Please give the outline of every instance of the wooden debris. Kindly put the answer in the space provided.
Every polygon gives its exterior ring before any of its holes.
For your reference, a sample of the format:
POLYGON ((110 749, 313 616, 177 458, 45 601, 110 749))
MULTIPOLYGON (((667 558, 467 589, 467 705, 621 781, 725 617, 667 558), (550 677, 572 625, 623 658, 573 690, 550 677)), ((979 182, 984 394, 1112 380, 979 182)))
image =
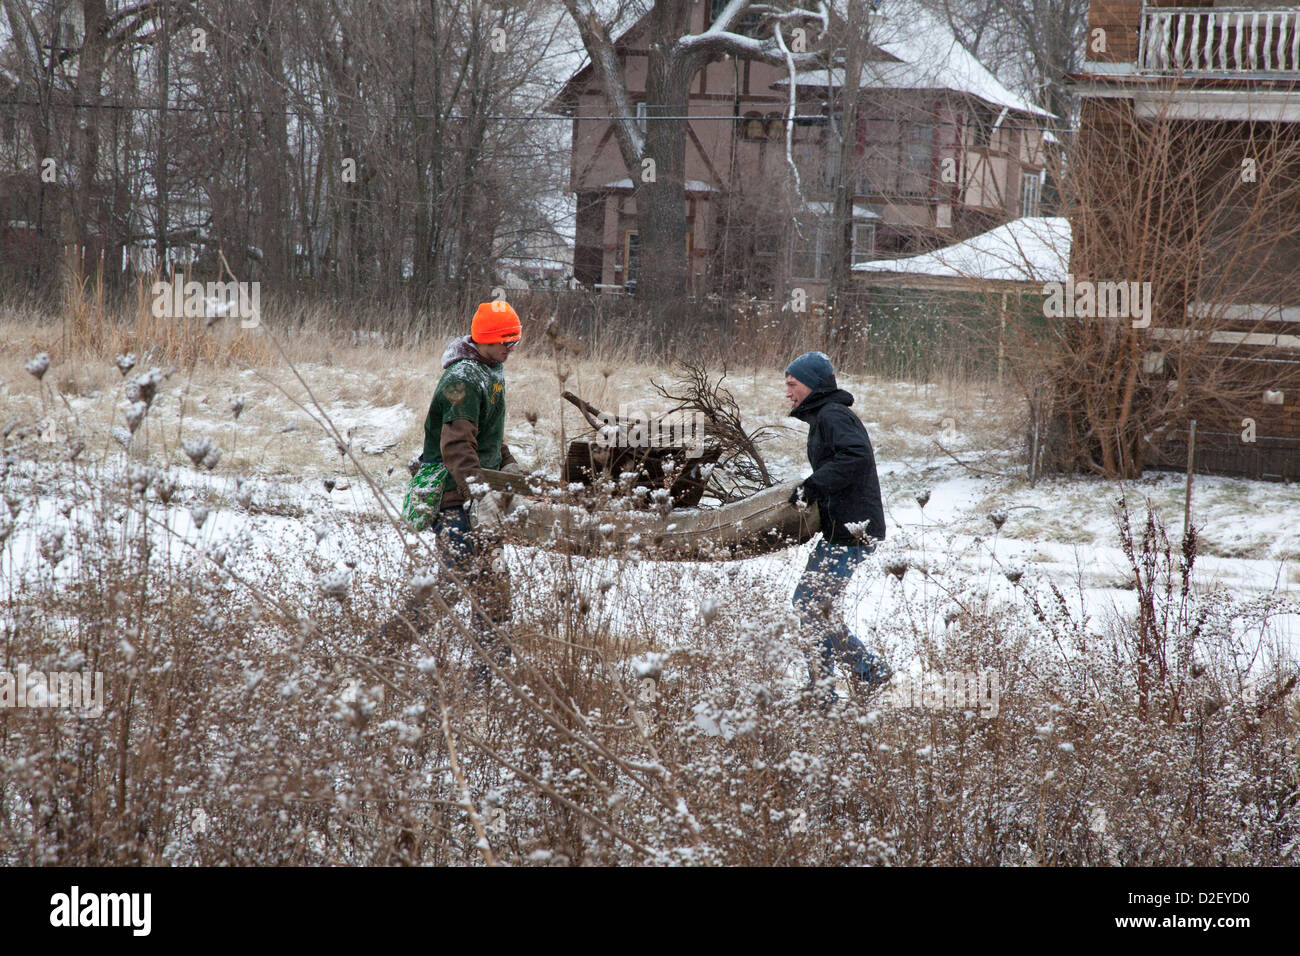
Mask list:
POLYGON ((616 510, 591 510, 573 501, 567 487, 543 479, 484 470, 484 482, 496 490, 514 493, 503 509, 506 535, 512 540, 569 553, 593 555, 639 552, 659 560, 704 560, 735 559, 773 552, 808 541, 820 528, 817 508, 800 508, 787 502, 795 482, 773 486, 742 500, 712 509, 690 508, 672 510, 663 515, 650 511, 616 510))

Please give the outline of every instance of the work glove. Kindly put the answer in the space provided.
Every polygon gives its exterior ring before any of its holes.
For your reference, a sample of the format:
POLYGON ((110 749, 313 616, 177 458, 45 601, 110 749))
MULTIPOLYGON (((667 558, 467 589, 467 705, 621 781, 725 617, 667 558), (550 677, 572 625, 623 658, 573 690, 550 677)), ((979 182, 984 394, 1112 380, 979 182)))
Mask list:
POLYGON ((469 523, 471 529, 477 531, 485 528, 491 530, 497 529, 501 526, 503 518, 501 499, 499 494, 495 492, 487 492, 472 502, 469 513, 469 523))
POLYGON ((788 498, 788 503, 798 506, 806 506, 808 502, 803 484, 801 483, 793 488, 788 498))

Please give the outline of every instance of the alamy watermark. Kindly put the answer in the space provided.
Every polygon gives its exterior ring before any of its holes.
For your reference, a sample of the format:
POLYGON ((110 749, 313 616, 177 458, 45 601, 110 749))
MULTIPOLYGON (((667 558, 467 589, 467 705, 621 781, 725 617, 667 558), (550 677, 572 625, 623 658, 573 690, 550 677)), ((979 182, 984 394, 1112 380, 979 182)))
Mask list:
POLYGON ((900 708, 917 708, 977 711, 982 718, 995 718, 999 711, 1000 693, 998 675, 993 671, 913 672, 898 670, 882 691, 881 706, 900 708))
POLYGON ((50 899, 51 912, 49 918, 50 925, 57 928, 100 927, 116 927, 129 928, 135 937, 149 936, 151 929, 152 894, 147 892, 82 892, 78 885, 71 885, 69 892, 53 894, 50 899))
POLYGON ((70 711, 76 716, 97 718, 104 714, 103 672, 45 672, 29 669, 26 664, 19 664, 14 671, 0 670, 0 710, 16 709, 57 709, 70 711))
POLYGON ((212 322, 224 318, 240 318, 242 328, 252 328, 260 325, 260 283, 256 281, 201 282, 195 281, 183 282, 179 276, 174 276, 170 282, 155 281, 152 290, 152 314, 157 318, 203 318, 212 322))
POLYGON ((617 414, 602 412, 597 416, 600 424, 596 437, 597 444, 603 447, 656 448, 684 448, 686 457, 695 458, 703 456, 706 418, 700 410, 691 415, 683 413, 671 414, 653 420, 643 414, 630 411, 628 406, 620 405, 617 414))
POLYGON ((1152 312, 1152 283, 1148 281, 1137 282, 1076 280, 1072 274, 1067 274, 1065 282, 1048 282, 1043 285, 1043 315, 1049 318, 1075 317, 1084 318, 1131 318, 1134 329, 1150 327, 1152 312))

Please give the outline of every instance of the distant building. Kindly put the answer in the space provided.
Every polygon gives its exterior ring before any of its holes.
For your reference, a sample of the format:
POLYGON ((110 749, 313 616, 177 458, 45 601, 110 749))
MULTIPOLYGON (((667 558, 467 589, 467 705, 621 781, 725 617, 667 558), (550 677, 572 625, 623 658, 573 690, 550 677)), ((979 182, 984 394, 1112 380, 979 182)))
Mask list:
POLYGON ((513 252, 502 252, 497 259, 503 280, 515 283, 517 288, 555 289, 566 287, 573 275, 574 249, 572 242, 562 235, 551 233, 530 236, 513 252))
MULTIPOLYGON (((923 252, 982 232, 1019 217, 1038 215, 1052 116, 1008 90, 958 43, 947 26, 908 2, 886 2, 872 21, 872 40, 860 84, 855 168, 848 171, 853 195, 850 252, 852 263, 923 252)), ((770 292, 798 284, 814 299, 823 296, 830 273, 831 219, 840 155, 839 140, 830 127, 840 116, 844 74, 842 66, 795 75, 797 109, 790 151, 803 187, 802 201, 790 185, 786 145, 790 74, 783 68, 729 57, 710 64, 696 76, 690 93, 686 167, 687 238, 693 292, 770 292)), ((613 136, 608 105, 589 63, 572 76, 552 106, 573 117, 570 189, 578 197, 573 276, 583 285, 620 292, 636 281, 639 265, 634 189, 613 136)), ((641 19, 615 40, 638 114, 644 109, 648 25, 641 19)), ((707 28, 721 0, 697 0, 690 16, 693 31, 707 28)))
MULTIPOLYGON (((1277 0, 1172 2, 1157 0, 1091 0, 1086 63, 1073 84, 1082 98, 1080 143, 1092 138, 1105 149, 1126 150, 1133 139, 1128 131, 1159 121, 1186 133, 1207 158, 1201 163, 1172 163, 1142 171, 1142 176, 1167 177, 1171 192, 1183 191, 1184 198, 1140 213, 1152 219, 1151 230, 1186 223, 1194 214, 1183 184, 1189 174, 1201 177, 1190 192, 1212 197, 1224 182, 1240 181, 1254 142, 1300 146, 1300 7, 1277 0)), ((1247 405, 1198 423, 1196 457, 1201 470, 1300 480, 1300 394, 1279 388, 1275 382, 1300 366, 1300 242, 1271 243, 1265 240, 1238 262, 1204 261, 1199 286, 1166 295, 1163 328, 1152 329, 1153 348, 1184 333, 1173 325, 1211 316, 1217 320, 1210 341, 1230 350, 1233 381, 1253 383, 1253 398, 1247 405), (1242 441, 1244 420, 1251 422, 1252 440, 1242 441)), ((1182 429, 1160 444, 1159 461, 1176 467, 1186 463, 1186 431, 1182 429)), ((1246 196, 1241 207, 1210 222, 1205 234, 1211 239, 1237 227, 1253 199, 1246 196)), ((1300 149, 1291 150, 1292 169, 1276 170, 1282 181, 1300 181, 1300 149)), ((1086 253, 1072 262, 1072 271, 1082 274, 1099 267, 1086 253)), ((1077 223, 1074 232, 1076 251, 1096 247, 1077 223)), ((1124 191, 1116 191, 1117 217, 1139 214, 1122 206, 1124 191)), ((1300 218, 1300 207, 1275 217, 1288 223, 1300 218)), ((1176 379, 1177 369, 1166 365, 1164 374, 1176 379)), ((1257 228, 1277 234, 1272 221, 1257 228)))

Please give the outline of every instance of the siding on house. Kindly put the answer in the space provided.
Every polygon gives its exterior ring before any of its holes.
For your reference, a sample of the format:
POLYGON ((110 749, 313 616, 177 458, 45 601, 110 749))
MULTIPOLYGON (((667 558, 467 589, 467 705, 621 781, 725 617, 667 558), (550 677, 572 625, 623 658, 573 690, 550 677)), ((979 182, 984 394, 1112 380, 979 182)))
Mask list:
MULTIPOLYGON (((815 211, 833 200, 831 166, 838 157, 824 118, 796 123, 791 150, 801 174, 807 207, 793 203, 785 152, 786 69, 761 63, 728 58, 708 64, 692 81, 685 165, 692 286, 695 293, 718 291, 719 283, 741 281, 727 271, 730 255, 770 293, 796 282, 815 300, 824 295, 828 264, 820 254, 815 211), (763 208, 748 236, 735 237, 737 209, 763 208), (790 225, 795 218, 807 220, 798 231, 790 225)), ((908 255, 963 239, 1022 215, 1022 196, 1038 194, 1024 183, 1027 176, 1039 177, 1048 160, 1042 134, 1043 116, 1010 110, 999 120, 999 107, 938 83, 935 89, 863 90, 857 150, 862 171, 853 191, 862 241, 872 241, 871 255, 908 255), (944 182, 945 159, 959 175, 956 183, 944 182)), ((621 289, 635 268, 636 210, 634 190, 608 118, 609 108, 589 65, 573 76, 555 104, 573 116, 570 188, 579 202, 574 276, 585 285, 621 289)), ((639 22, 616 41, 632 101, 645 100, 647 29, 639 22)), ((798 113, 804 117, 828 115, 826 87, 800 86, 798 113)), ((690 17, 693 31, 705 29, 709 3, 697 2, 690 17)))
POLYGON ((1130 63, 1136 60, 1142 7, 1142 0, 1092 0, 1089 7, 1088 28, 1089 32, 1086 44, 1086 60, 1093 62, 1118 63, 1130 63), (1104 30, 1104 52, 1098 50, 1095 30, 1104 30))
MULTIPOLYGON (((1088 45, 1083 71, 1073 79, 1082 100, 1079 146, 1100 145, 1135 157, 1134 124, 1164 122, 1193 132, 1207 156, 1219 156, 1216 165, 1201 172, 1204 184, 1195 190, 1209 196, 1240 176, 1241 161, 1269 142, 1297 168, 1276 170, 1276 181, 1300 182, 1300 65, 1292 52, 1300 37, 1300 7, 1268 0, 1148 2, 1145 13, 1173 7, 1170 30, 1148 37, 1145 51, 1139 47, 1144 7, 1140 0, 1091 0, 1088 45), (1091 30, 1105 30, 1105 51, 1097 50, 1091 30), (1250 33, 1252 21, 1265 27, 1250 33)), ((1178 317, 1215 315, 1213 342, 1217 342, 1233 392, 1247 398, 1198 412, 1196 450, 1197 470, 1254 477, 1300 480, 1300 389, 1279 384, 1300 381, 1300 240, 1273 241, 1278 234, 1271 222, 1261 225, 1236 247, 1224 241, 1249 218, 1253 196, 1245 194, 1216 210, 1215 222, 1205 236, 1204 248, 1228 247, 1228 252, 1205 258, 1200 288, 1219 290, 1228 301, 1202 302, 1197 289, 1189 289, 1183 301, 1161 303, 1152 344, 1177 333, 1178 317)), ((1181 468, 1186 466, 1187 432, 1185 426, 1155 443, 1153 457, 1159 466, 1181 468)), ((1072 273, 1108 274, 1127 265, 1090 259, 1082 222, 1077 224, 1072 273)), ((1114 191, 1117 217, 1126 216, 1125 197, 1133 192, 1118 182, 1114 191)), ((1189 215, 1187 207, 1156 210, 1155 215, 1175 222, 1189 215)), ((1187 176, 1189 167, 1144 170, 1144 176, 1187 176)), ((1300 201, 1292 211, 1282 210, 1274 217, 1287 222, 1300 221, 1300 201)))

